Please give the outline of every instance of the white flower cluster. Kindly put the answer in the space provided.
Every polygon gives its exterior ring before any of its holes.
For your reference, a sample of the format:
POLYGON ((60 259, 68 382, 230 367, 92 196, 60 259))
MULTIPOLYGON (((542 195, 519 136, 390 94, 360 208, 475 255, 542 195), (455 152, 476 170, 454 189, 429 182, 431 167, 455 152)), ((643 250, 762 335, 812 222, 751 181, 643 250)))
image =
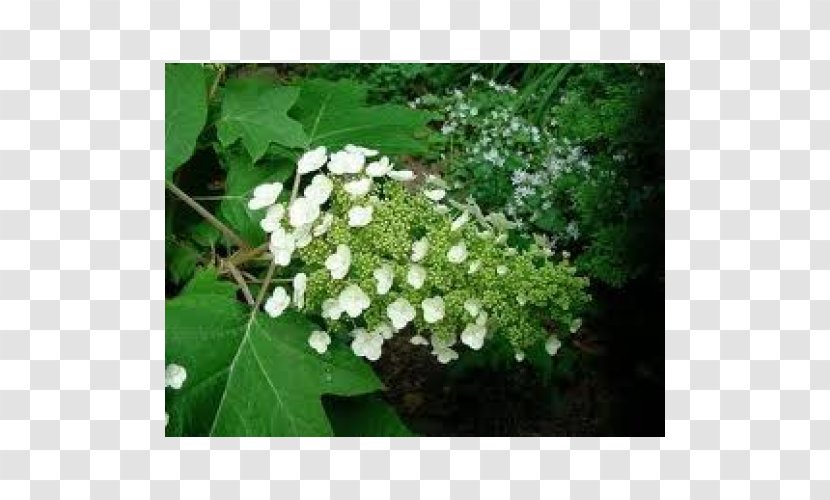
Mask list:
MULTIPOLYGON (((386 156, 367 164, 367 159, 377 156, 379 152, 350 145, 328 156, 322 147, 305 153, 298 161, 297 173, 314 175, 301 194, 287 204, 277 202, 283 187, 280 183, 257 186, 249 206, 267 210, 260 226, 270 234, 270 250, 276 264, 288 266, 297 249, 309 245, 314 239, 325 235, 334 222, 334 213, 328 203, 336 184, 350 201, 350 209, 336 212, 343 215, 343 222, 356 231, 372 223, 377 198, 370 195, 374 183, 385 177, 401 181, 413 180, 414 172, 394 169, 386 156)), ((372 306, 373 299, 389 294, 393 287, 421 290, 429 284, 430 276, 424 260, 436 251, 427 237, 423 236, 411 243, 410 259, 401 278, 397 278, 393 263, 381 263, 370 273, 374 280, 370 289, 365 282, 349 282, 354 256, 349 244, 339 243, 321 262, 331 280, 338 283, 336 291, 322 301, 319 312, 323 319, 333 322, 343 320, 352 323, 351 348, 355 355, 374 361, 380 359, 384 342, 414 322, 419 315, 424 324, 439 327, 447 314, 447 305, 442 295, 432 295, 412 303, 402 295, 388 302, 379 322, 376 318, 371 326, 361 327, 358 321, 372 306)), ((469 274, 478 273, 482 267, 482 261, 471 257, 466 242, 459 231, 475 217, 485 228, 478 236, 503 244, 506 237, 505 230, 513 225, 503 214, 491 214, 485 217, 475 205, 461 206, 453 200, 447 200, 446 184, 431 175, 420 193, 437 208, 461 207, 461 214, 451 221, 449 235, 459 234, 442 255, 434 254, 450 264, 461 266, 469 274)), ((453 347, 458 341, 474 350, 481 349, 488 334, 488 315, 479 299, 470 298, 463 305, 470 318, 459 333, 451 335, 432 333, 430 340, 416 334, 410 340, 412 344, 431 346, 431 353, 443 364, 459 358, 453 347)), ((301 311, 306 305, 305 295, 309 277, 300 271, 292 279, 291 287, 277 286, 264 305, 264 310, 270 317, 278 317, 292 305, 301 311)), ((330 332, 315 329, 308 338, 308 345, 319 354, 326 353, 332 341, 330 332)), ((496 275, 505 275, 510 271, 504 264, 495 267, 496 275)))
MULTIPOLYGON (((541 216, 543 212, 553 207, 555 194, 552 188, 559 179, 564 175, 577 172, 586 173, 592 168, 588 155, 583 148, 566 139, 551 141, 550 151, 546 160, 539 167, 528 164, 528 168, 515 170, 512 175, 511 180, 514 187, 513 196, 506 208, 506 212, 517 218, 528 217, 532 220, 541 216)), ((564 233, 558 236, 562 238, 578 239, 580 234, 575 221, 568 224, 564 233)))

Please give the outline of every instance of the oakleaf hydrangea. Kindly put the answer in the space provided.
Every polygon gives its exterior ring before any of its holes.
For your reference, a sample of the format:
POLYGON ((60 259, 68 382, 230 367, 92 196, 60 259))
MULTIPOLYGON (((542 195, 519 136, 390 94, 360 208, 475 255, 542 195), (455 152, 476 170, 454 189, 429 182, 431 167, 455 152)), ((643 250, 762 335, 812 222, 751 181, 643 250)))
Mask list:
POLYGON ((291 306, 318 320, 323 328, 310 333, 308 347, 323 356, 332 342, 347 342, 354 354, 374 362, 382 356, 385 342, 395 336, 406 336, 412 344, 426 347, 439 363, 453 362, 466 349, 479 350, 497 338, 509 343, 518 361, 536 346, 554 356, 566 340, 579 326, 579 318, 589 300, 586 278, 579 277, 568 259, 557 261, 546 246, 536 242, 525 248, 510 247, 509 232, 515 225, 501 213, 485 215, 474 204, 451 200, 441 179, 431 176, 424 182, 410 183, 417 177, 413 171, 397 169, 390 159, 371 149, 350 144, 338 152, 317 148, 303 155, 297 165, 304 193, 286 205, 276 203, 283 186, 269 184, 255 188, 251 203, 263 211, 262 230, 270 233, 270 255, 280 267, 292 266, 291 292, 278 285, 263 306, 266 313, 275 318, 291 306))

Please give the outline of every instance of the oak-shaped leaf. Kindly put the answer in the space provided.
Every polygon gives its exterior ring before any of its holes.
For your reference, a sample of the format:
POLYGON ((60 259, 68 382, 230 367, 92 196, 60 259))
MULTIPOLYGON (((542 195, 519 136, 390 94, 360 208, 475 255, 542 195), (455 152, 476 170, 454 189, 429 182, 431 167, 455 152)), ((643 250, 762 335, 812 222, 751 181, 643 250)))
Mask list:
POLYGON ((166 432, 168 436, 332 436, 333 430, 320 399, 324 394, 346 396, 367 394, 381 389, 382 385, 366 363, 352 354, 345 345, 333 342, 327 354, 319 355, 307 345, 308 335, 317 327, 300 313, 290 309, 276 319, 254 311, 235 299, 235 286, 217 280, 215 271, 201 271, 180 295, 166 302, 166 363, 175 363, 185 368, 187 376, 181 389, 166 389, 166 410, 169 416, 166 432))
POLYGON ((225 148, 240 139, 254 162, 263 156, 272 142, 288 148, 301 147, 307 144, 308 139, 301 124, 287 115, 288 110, 293 106, 299 95, 299 89, 294 87, 280 86, 255 78, 230 80, 224 88, 220 116, 216 126, 219 140, 225 148))

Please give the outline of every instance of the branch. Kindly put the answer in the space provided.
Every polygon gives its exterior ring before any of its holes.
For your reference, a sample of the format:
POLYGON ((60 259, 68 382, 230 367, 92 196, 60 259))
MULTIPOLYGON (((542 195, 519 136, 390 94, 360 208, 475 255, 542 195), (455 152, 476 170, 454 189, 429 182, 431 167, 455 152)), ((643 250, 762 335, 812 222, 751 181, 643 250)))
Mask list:
POLYGON ((227 267, 230 273, 234 279, 239 285, 245 298, 248 305, 254 305, 255 301, 245 280, 242 276, 239 270, 233 264, 228 262, 227 267))
POLYGON ((166 181, 166 188, 203 217, 226 237, 242 249, 249 249, 250 247, 245 241, 212 214, 174 184, 170 181, 166 181))

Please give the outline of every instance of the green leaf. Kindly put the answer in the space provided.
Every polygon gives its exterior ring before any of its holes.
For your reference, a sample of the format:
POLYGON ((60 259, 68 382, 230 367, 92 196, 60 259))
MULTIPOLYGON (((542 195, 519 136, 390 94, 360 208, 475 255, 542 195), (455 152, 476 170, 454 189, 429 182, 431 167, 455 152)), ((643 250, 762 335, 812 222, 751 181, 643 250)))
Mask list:
POLYGON ((188 286, 182 294, 166 303, 166 362, 182 365, 187 371, 187 378, 181 390, 167 389, 168 435, 207 436, 331 436, 333 432, 320 399, 325 394, 348 396, 366 394, 383 388, 369 366, 351 353, 344 345, 333 342, 327 354, 320 356, 307 345, 307 337, 316 326, 299 313, 290 310, 275 319, 258 312, 251 315, 248 308, 233 298, 231 287, 215 280, 215 270, 196 275, 197 284, 188 286))
POLYGON ((325 407, 336 436, 341 437, 412 437, 416 435, 406 427, 392 407, 375 394, 370 395, 346 398, 330 397, 325 398, 325 407))
MULTIPOLYGON (((252 162, 250 156, 244 151, 235 150, 222 152, 222 161, 228 173, 225 184, 227 198, 223 199, 219 207, 219 216, 244 240, 252 246, 257 246, 266 241, 267 235, 258 224, 265 215, 266 210, 250 210, 247 205, 255 187, 263 183, 279 181, 285 183, 292 174, 295 168, 295 162, 281 157, 276 157, 268 161, 263 160, 256 164, 252 162)), ((284 193, 290 191, 291 187, 286 185, 284 193)))
POLYGON ((223 146, 227 147, 239 139, 248 151, 254 162, 262 157, 272 142, 288 147, 301 147, 307 143, 307 138, 300 123, 288 117, 287 113, 297 99, 300 90, 293 87, 279 87, 258 79, 240 79, 231 81, 225 86, 220 119, 217 124, 218 137, 223 146))
POLYGON ((182 296, 211 295, 216 295, 227 298, 233 298, 236 292, 237 288, 235 284, 225 281, 218 280, 218 271, 213 267, 204 269, 198 273, 189 281, 182 291, 182 296))
POLYGON ((308 80, 302 83, 300 96, 290 114, 302 123, 309 137, 308 147, 323 145, 331 149, 341 148, 348 143, 381 150, 383 154, 407 154, 424 152, 428 131, 426 127, 431 115, 426 112, 396 105, 366 106, 366 88, 352 81, 333 82, 322 80, 308 80))
POLYGON ((166 178, 170 181, 174 172, 192 156, 198 137, 205 123, 207 114, 207 95, 204 72, 200 64, 166 64, 165 69, 165 168, 166 178))
POLYGON ((184 282, 192 276, 200 257, 198 252, 189 244, 169 239, 166 242, 166 265, 171 281, 176 284, 184 282))

